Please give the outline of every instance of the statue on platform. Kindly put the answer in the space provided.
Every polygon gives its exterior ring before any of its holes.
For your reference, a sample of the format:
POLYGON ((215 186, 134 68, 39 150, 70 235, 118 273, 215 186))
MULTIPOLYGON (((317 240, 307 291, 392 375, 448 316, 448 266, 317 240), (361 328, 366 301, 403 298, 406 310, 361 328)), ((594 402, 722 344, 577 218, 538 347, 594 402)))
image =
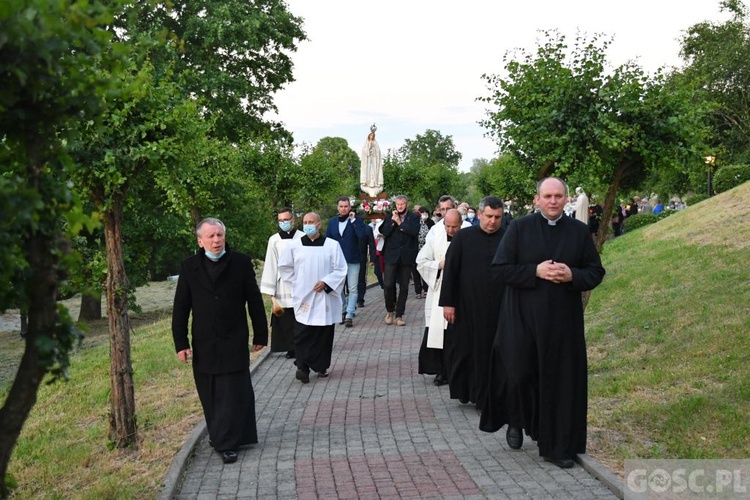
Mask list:
POLYGON ((381 152, 378 144, 375 138, 375 133, 377 128, 374 123, 370 128, 370 132, 363 146, 361 156, 361 166, 360 181, 361 189, 370 196, 375 198, 383 189, 383 176, 381 152))

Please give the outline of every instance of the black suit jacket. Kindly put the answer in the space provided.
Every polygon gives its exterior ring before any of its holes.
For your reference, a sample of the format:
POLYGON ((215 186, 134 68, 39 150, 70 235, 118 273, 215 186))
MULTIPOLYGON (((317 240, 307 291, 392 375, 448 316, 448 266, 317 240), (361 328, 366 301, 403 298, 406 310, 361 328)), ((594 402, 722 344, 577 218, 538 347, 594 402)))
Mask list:
POLYGON ((403 222, 399 225, 393 223, 392 214, 388 215, 381 225, 379 231, 385 237, 385 241, 383 249, 385 264, 395 264, 414 265, 419 250, 418 245, 418 235, 420 227, 420 216, 412 211, 407 210, 403 222))
POLYGON ((214 281, 209 275, 208 266, 215 265, 205 257, 205 251, 201 248, 198 253, 182 261, 173 307, 172 330, 176 352, 189 348, 192 343, 194 368, 199 372, 211 374, 230 373, 249 369, 249 331, 245 306, 252 320, 254 345, 267 345, 268 333, 265 309, 250 256, 228 250, 221 260, 226 262, 214 281), (188 341, 188 324, 191 311, 193 316, 191 331, 191 342, 188 341))

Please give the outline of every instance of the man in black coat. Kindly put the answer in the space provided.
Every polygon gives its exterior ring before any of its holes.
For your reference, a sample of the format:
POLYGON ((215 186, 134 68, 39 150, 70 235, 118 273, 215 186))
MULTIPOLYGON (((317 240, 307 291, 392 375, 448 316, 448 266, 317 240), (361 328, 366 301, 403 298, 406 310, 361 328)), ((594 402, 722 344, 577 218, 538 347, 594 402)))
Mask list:
POLYGON ((563 468, 573 467, 576 454, 585 453, 587 418, 587 360, 584 330, 584 314, 581 294, 598 286, 606 274, 586 224, 565 215, 563 209, 567 195, 567 186, 561 179, 552 177, 539 181, 534 201, 540 212, 514 220, 503 237, 493 261, 500 280, 505 285, 491 357, 488 390, 480 420, 480 430, 494 433, 507 423, 506 440, 511 448, 518 449, 523 445, 523 431, 537 442, 541 457, 563 468))
POLYGON ((249 332, 245 306, 251 318, 253 329, 253 351, 260 351, 268 342, 268 333, 265 309, 250 257, 229 249, 225 242, 225 226, 219 219, 208 218, 197 224, 196 233, 200 251, 182 262, 174 300, 172 330, 177 356, 183 363, 192 357, 194 379, 206 420, 210 443, 222 456, 224 463, 231 463, 237 461, 237 448, 258 442, 255 414, 255 400, 249 369, 249 332), (193 317, 190 342, 188 338, 188 327, 191 310, 193 317))
POLYGON ((384 279, 384 298, 387 311, 385 323, 391 325, 394 320, 394 311, 396 326, 402 326, 406 324, 403 319, 412 269, 415 265, 418 248, 418 236, 420 225, 420 220, 418 214, 408 210, 408 200, 406 196, 400 195, 395 198, 396 210, 389 214, 379 228, 380 233, 384 236, 385 242, 383 250, 385 266, 384 279), (398 283, 399 290, 397 299, 396 292, 396 283, 398 283))

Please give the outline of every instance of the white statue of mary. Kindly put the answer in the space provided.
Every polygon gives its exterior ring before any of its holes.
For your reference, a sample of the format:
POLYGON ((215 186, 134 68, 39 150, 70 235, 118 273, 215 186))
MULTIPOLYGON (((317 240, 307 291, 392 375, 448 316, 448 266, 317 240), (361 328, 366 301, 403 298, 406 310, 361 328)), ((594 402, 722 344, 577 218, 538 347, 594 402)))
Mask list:
POLYGON ((363 146, 361 156, 361 166, 360 181, 361 189, 371 197, 376 197, 383 189, 383 176, 381 152, 378 144, 375 138, 375 133, 377 128, 374 123, 370 128, 370 132, 363 146))

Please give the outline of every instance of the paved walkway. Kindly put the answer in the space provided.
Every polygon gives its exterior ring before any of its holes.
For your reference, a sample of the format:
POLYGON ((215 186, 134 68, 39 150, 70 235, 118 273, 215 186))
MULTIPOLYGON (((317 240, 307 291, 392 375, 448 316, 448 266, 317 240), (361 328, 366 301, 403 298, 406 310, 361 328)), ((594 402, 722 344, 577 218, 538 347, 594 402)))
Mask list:
POLYGON ((417 356, 423 332, 424 301, 415 299, 411 289, 403 327, 385 325, 383 298, 380 288, 368 289, 364 308, 359 309, 352 329, 337 324, 330 378, 320 379, 312 372, 309 385, 295 381, 295 366, 280 353, 270 354, 254 368, 253 376, 260 443, 239 451, 239 462, 224 466, 220 456, 209 447, 204 424, 198 428, 171 466, 161 497, 188 498, 287 498, 291 499, 354 498, 614 498, 622 495, 610 481, 613 477, 586 456, 574 468, 563 470, 540 459, 536 445, 527 438, 521 450, 512 450, 506 445, 504 429, 491 435, 478 430, 479 415, 474 405, 463 405, 449 398, 447 386, 434 387, 432 377, 417 374, 417 356))

